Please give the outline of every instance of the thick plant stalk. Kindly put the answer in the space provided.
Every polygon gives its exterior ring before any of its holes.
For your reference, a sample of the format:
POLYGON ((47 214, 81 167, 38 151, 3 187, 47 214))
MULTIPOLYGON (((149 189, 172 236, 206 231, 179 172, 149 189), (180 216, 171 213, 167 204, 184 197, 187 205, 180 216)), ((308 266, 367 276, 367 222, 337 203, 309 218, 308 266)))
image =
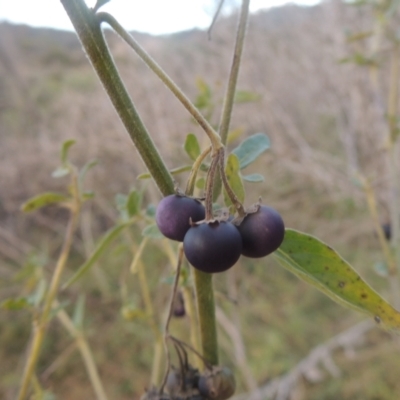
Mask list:
POLYGON ((218 353, 217 328, 216 324, 215 307, 214 294, 212 280, 213 274, 205 273, 194 268, 196 294, 198 307, 198 313, 200 329, 200 333, 203 356, 211 365, 218 365, 219 360, 218 353))
POLYGON ((164 164, 154 144, 138 114, 132 101, 122 82, 107 46, 98 20, 93 12, 88 8, 83 0, 61 0, 62 3, 93 66, 101 82, 138 151, 143 161, 163 195, 168 195, 173 193, 174 189, 173 179, 164 164))

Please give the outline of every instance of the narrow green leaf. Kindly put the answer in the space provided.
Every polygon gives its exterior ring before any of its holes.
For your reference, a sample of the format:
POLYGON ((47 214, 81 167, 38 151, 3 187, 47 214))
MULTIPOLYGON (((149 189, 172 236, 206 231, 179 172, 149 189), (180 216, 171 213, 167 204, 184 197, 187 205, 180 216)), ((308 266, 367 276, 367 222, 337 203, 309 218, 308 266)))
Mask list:
POLYGON ((18 297, 20 298, 10 298, 6 299, 1 302, 1 308, 5 310, 12 311, 18 311, 24 309, 25 309, 31 306, 27 298, 23 297, 18 297))
POLYGON ((86 191, 82 193, 82 197, 81 195, 83 201, 89 200, 94 198, 95 197, 95 193, 92 191, 86 191))
POLYGON ((242 174, 242 178, 244 181, 256 183, 254 182, 263 182, 264 180, 264 176, 260 174, 256 173, 254 174, 252 174, 244 176, 242 174))
MULTIPOLYGON (((241 176, 240 175, 240 166, 238 157, 234 154, 230 154, 227 160, 226 166, 225 167, 225 171, 227 179, 232 189, 238 198, 240 202, 244 202, 245 196, 245 192, 241 176)), ((228 207, 232 205, 232 203, 225 189, 224 190, 224 195, 225 205, 228 207)))
POLYGON ((132 217, 140 213, 141 209, 142 197, 141 193, 135 190, 131 190, 131 191, 128 196, 126 203, 126 207, 129 217, 132 217))
POLYGON ((77 330, 82 330, 83 326, 84 319, 85 303, 85 294, 80 294, 77 301, 75 306, 72 320, 77 330))
MULTIPOLYGON (((180 166, 169 171, 172 175, 177 175, 184 172, 190 171, 192 168, 192 166, 190 165, 183 165, 185 166, 180 166)), ((137 179, 142 179, 140 180, 148 179, 152 178, 151 174, 147 172, 145 173, 143 173, 137 176, 137 179)))
POLYGON ((76 140, 71 139, 66 141, 62 144, 61 153, 61 161, 62 165, 66 165, 67 164, 68 154, 70 147, 76 143, 76 140))
POLYGON ((94 264, 104 252, 112 242, 124 229, 130 225, 130 222, 126 222, 115 226, 106 232, 91 255, 85 263, 81 265, 72 277, 63 285, 63 289, 65 289, 82 277, 94 264))
POLYGON ((50 192, 46 192, 48 193, 43 193, 32 198, 27 201, 20 207, 23 212, 31 212, 38 209, 48 205, 64 202, 70 199, 62 194, 50 192))
POLYGON ((326 244, 312 236, 290 229, 286 229, 285 238, 280 248, 273 254, 280 264, 305 281, 311 284, 342 305, 370 315, 378 322, 382 322, 387 328, 400 331, 400 313, 396 310, 369 286, 346 261, 342 259, 338 253, 326 244))
POLYGON ((156 224, 146 226, 143 230, 142 233, 143 236, 148 237, 155 239, 159 239, 164 237, 162 233, 159 230, 156 224))
POLYGON ((197 136, 192 133, 189 133, 186 138, 184 145, 184 148, 186 152, 193 161, 195 161, 200 154, 201 152, 200 146, 198 142, 197 136))
POLYGON ((238 157, 240 164, 240 169, 243 169, 253 162, 263 153, 270 148, 270 141, 267 135, 263 133, 258 133, 251 136, 246 139, 236 148, 231 152, 238 157))

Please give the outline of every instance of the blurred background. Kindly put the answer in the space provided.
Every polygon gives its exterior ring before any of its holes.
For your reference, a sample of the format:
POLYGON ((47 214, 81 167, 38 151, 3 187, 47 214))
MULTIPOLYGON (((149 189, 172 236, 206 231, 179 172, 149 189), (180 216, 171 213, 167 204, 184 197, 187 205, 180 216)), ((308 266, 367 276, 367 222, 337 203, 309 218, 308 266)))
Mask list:
MULTIPOLYGON (((244 95, 236 102, 231 127, 237 133, 228 150, 237 146, 244 138, 259 131, 268 134, 272 147, 245 171, 264 174, 264 183, 246 183, 246 206, 259 199, 281 212, 287 226, 316 236, 338 250, 376 290, 390 301, 387 273, 359 177, 367 177, 375 193, 381 223, 389 222, 389 199, 392 188, 387 167, 388 108, 394 83, 398 86, 398 75, 393 76, 393 63, 398 62, 398 2, 368 0, 355 2, 328 0, 314 5, 290 4, 252 12, 238 85, 244 95)), ((4 21, 0 25, 0 301, 27 296, 34 291, 40 277, 50 277, 62 245, 68 213, 52 206, 30 214, 21 213, 21 204, 38 193, 50 191, 66 192, 67 178, 53 179, 51 174, 59 164, 59 148, 66 139, 78 141, 70 151, 71 160, 80 167, 93 158, 99 163, 88 173, 86 183, 96 196, 84 207, 65 276, 67 280, 92 252, 100 238, 120 218, 114 198, 135 188, 144 192, 143 206, 154 205, 162 198, 152 181, 136 179, 146 170, 72 31, 36 27, 4 21)), ((258 260, 242 260, 228 273, 215 276, 220 326, 221 360, 236 372, 239 393, 261 387, 293 370, 315 348, 362 320, 364 316, 340 307, 312 287, 298 280, 269 258, 258 260), (238 358, 237 347, 245 346, 245 357, 238 358)), ((128 274, 133 252, 129 241, 123 236, 114 241, 86 276, 58 296, 70 315, 81 294, 85 294, 85 331, 109 399, 139 399, 151 376, 154 338, 147 320, 139 312, 125 313, 128 305, 140 311, 143 307, 137 276, 128 274)), ((287 400, 358 399, 395 400, 400 392, 398 343, 388 332, 373 329, 349 341, 349 346, 338 345, 288 384, 287 400)), ((208 1, 208 21, 199 28, 160 35, 133 31, 133 35, 216 126, 231 62, 237 19, 234 2, 229 3, 208 37, 207 30, 212 8, 208 1)), ((188 132, 194 133, 205 148, 208 140, 183 107, 144 64, 112 31, 105 31, 112 54, 136 106, 169 168, 191 163, 181 146, 188 132)), ((73 338, 55 319, 50 325, 36 375, 48 398, 86 400, 96 398, 73 338)), ((14 399, 24 364, 31 328, 32 312, 28 308, 15 311, 0 309, 0 398, 14 399)), ((165 315, 165 304, 171 289, 172 265, 159 241, 151 240, 143 257, 156 314, 160 324, 165 315)), ((186 317, 173 319, 171 330, 184 336, 188 321, 186 317)), ((141 223, 129 233, 140 243, 141 223)), ((175 176, 182 188, 188 174, 175 176)))

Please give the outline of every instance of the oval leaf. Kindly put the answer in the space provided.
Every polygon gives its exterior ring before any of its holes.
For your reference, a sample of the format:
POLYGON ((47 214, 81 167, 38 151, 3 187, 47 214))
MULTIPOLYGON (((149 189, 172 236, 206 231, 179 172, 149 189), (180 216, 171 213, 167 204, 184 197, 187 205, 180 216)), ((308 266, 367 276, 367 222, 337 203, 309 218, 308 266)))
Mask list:
POLYGON ((30 199, 21 206, 21 210, 24 212, 31 212, 45 206, 58 203, 65 202, 69 198, 62 194, 50 192, 46 192, 48 193, 43 193, 30 199))
MULTIPOLYGON (((241 176, 240 175, 240 166, 238 158, 235 154, 230 154, 228 158, 227 163, 225 167, 225 171, 227 179, 232 189, 238 198, 240 202, 244 203, 245 196, 245 192, 241 176)), ((224 188, 224 195, 225 205, 228 207, 232 205, 232 203, 227 193, 224 188)))
POLYGON ((361 278, 353 268, 332 248, 314 237, 294 230, 286 229, 285 237, 281 247, 273 254, 278 262, 300 278, 316 287, 337 302, 345 306, 373 316, 376 322, 382 322, 387 328, 400 330, 400 314, 365 282, 361 278))
POLYGON ((184 145, 184 148, 186 152, 193 161, 197 159, 201 152, 200 145, 199 145, 197 137, 193 133, 189 133, 186 138, 184 145))
POLYGON ((255 174, 245 175, 247 176, 242 176, 243 180, 249 182, 257 183, 258 182, 263 182, 264 180, 264 179, 263 175, 256 173, 255 174))
POLYGON ((137 192, 136 190, 132 190, 129 194, 129 195, 126 202, 126 208, 130 218, 140 213, 142 200, 142 196, 141 193, 137 192))
POLYGON ((270 148, 270 141, 267 135, 263 133, 257 133, 244 140, 239 146, 231 152, 238 157, 240 164, 240 169, 243 169, 253 162, 263 153, 270 148))

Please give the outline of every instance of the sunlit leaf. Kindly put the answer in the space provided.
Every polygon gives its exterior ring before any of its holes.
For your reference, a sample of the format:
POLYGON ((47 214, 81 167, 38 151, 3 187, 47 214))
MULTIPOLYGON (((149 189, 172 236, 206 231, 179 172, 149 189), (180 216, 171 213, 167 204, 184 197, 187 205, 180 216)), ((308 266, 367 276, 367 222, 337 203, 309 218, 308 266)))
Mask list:
POLYGON ((337 252, 327 245, 314 237, 291 229, 287 229, 284 240, 281 246, 274 254, 279 263, 300 278, 316 287, 337 302, 345 306, 368 314, 374 317, 375 321, 380 322, 388 328, 400 331, 400 314, 365 282, 358 274, 337 252))
POLYGON ((192 133, 189 133, 186 138, 184 145, 184 148, 186 152, 193 161, 197 159, 201 152, 200 146, 198 142, 197 136, 192 133))
POLYGON ((101 239, 93 252, 86 262, 80 266, 73 276, 64 284, 63 289, 68 287, 82 277, 94 264, 105 251, 112 242, 124 229, 131 224, 127 222, 115 226, 105 233, 101 239))
POLYGON ((238 157, 240 165, 240 169, 243 169, 253 162, 263 153, 270 148, 270 141, 267 135, 263 133, 258 133, 251 136, 246 139, 236 148, 231 152, 238 157))
POLYGON ((62 144, 61 153, 61 161, 62 165, 66 165, 67 164, 68 154, 70 147, 76 143, 76 140, 71 139, 66 141, 62 144))
MULTIPOLYGON (((245 192, 241 176, 240 175, 240 166, 238 157, 234 154, 230 154, 228 158, 226 163, 225 170, 226 176, 231 188, 238 198, 240 202, 244 203, 245 196, 245 192)), ((232 205, 232 202, 224 188, 224 197, 225 205, 228 207, 232 205)))
POLYGON ((244 181, 256 183, 257 182, 263 182, 264 180, 264 179, 263 175, 256 173, 252 174, 246 175, 244 177, 242 174, 242 178, 244 181))
POLYGON ((45 206, 51 205, 59 203, 66 202, 69 198, 62 194, 50 192, 46 192, 48 193, 43 193, 32 198, 27 201, 20 207, 23 212, 31 212, 45 206))

